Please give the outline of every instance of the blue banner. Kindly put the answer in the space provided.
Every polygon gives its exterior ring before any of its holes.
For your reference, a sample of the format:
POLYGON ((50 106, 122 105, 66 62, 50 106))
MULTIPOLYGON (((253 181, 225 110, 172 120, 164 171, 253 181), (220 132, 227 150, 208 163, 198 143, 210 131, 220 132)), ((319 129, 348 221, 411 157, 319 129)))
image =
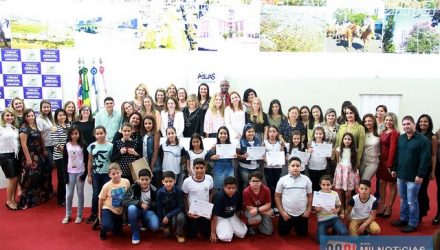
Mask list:
POLYGON ((42 86, 45 87, 61 87, 61 76, 59 75, 42 75, 42 86))
POLYGON ((39 62, 22 62, 22 73, 25 74, 41 74, 41 63, 39 62))
POLYGON ((24 94, 24 98, 27 99, 42 99, 42 88, 40 87, 24 87, 23 90, 24 94))
POLYGON ((23 81, 22 80, 22 75, 14 74, 5 74, 4 76, 3 74, 3 78, 4 86, 14 87, 21 86, 22 86, 23 81))
POLYGON ((42 62, 60 62, 60 57, 59 50, 52 50, 42 49, 41 51, 40 49, 41 61, 42 62))
POLYGON ((380 249, 389 250, 433 250, 433 238, 430 236, 361 236, 357 237, 345 236, 320 236, 320 250, 382 250, 380 249))
POLYGON ((2 87, 0 87, 0 99, 4 99, 4 88, 2 87))
POLYGON ((59 108, 63 108, 62 104, 62 100, 56 100, 51 99, 47 100, 51 103, 51 107, 54 111, 55 110, 59 108))
POLYGON ((18 49, 2 49, 1 51, 2 61, 21 61, 21 51, 18 49))

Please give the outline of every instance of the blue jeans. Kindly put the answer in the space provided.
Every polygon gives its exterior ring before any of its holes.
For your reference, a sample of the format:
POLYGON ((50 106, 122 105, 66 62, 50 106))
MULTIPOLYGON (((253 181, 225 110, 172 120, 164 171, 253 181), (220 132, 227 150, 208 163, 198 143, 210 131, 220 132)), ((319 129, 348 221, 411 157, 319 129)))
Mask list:
POLYGON ((421 185, 414 182, 405 181, 398 178, 397 182, 399 194, 401 198, 400 209, 400 220, 407 221, 409 226, 416 227, 419 222, 419 214, 418 193, 421 185))
POLYGON ((83 175, 83 172, 79 173, 69 173, 69 183, 66 184, 66 216, 70 217, 72 213, 72 202, 74 194, 75 187, 76 185, 77 194, 78 198, 77 217, 82 218, 83 213, 84 201, 84 181, 79 178, 83 175))
POLYGON ((338 217, 331 219, 326 221, 318 222, 318 238, 318 242, 320 241, 320 237, 323 236, 327 235, 327 232, 328 228, 333 228, 339 236, 340 235, 348 235, 348 231, 347 228, 338 217))
POLYGON ((225 159, 221 159, 214 162, 213 172, 214 182, 214 188, 217 189, 223 189, 224 183, 224 179, 229 176, 234 176, 234 170, 231 159, 223 160, 225 159))
POLYGON ((107 209, 102 209, 102 213, 101 218, 102 220, 101 225, 101 231, 106 232, 110 231, 111 230, 114 235, 120 235, 122 232, 122 215, 118 215, 112 212, 111 210, 107 209))
POLYGON ((141 219, 141 223, 147 227, 156 232, 159 228, 159 220, 157 215, 151 210, 144 210, 134 205, 129 205, 127 210, 128 216, 128 221, 132 231, 133 235, 135 234, 139 234, 140 230, 139 224, 138 222, 139 218, 141 219))
POLYGON ((98 213, 98 202, 99 198, 98 197, 101 190, 104 184, 111 180, 108 174, 103 174, 93 173, 92 180, 92 187, 93 191, 92 200, 92 215, 97 215, 98 213))

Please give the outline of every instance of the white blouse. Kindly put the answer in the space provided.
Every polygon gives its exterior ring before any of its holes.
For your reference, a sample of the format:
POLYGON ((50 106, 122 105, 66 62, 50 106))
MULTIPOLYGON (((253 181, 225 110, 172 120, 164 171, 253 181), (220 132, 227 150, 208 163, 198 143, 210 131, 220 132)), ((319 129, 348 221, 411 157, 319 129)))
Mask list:
POLYGON ((18 155, 19 147, 19 142, 18 137, 19 139, 18 129, 7 123, 4 127, 0 125, 0 153, 15 153, 16 157, 18 155))
POLYGON ((233 139, 240 139, 242 135, 243 129, 245 125, 245 112, 242 110, 236 111, 234 112, 230 107, 226 107, 224 115, 225 121, 225 125, 228 129, 230 134, 230 138, 233 139))

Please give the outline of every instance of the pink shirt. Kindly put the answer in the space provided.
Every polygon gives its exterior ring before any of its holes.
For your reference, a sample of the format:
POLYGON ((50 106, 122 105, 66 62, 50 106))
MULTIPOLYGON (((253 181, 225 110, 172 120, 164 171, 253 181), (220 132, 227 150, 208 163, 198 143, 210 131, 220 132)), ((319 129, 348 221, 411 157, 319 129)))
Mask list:
POLYGON ((222 115, 218 112, 218 113, 214 115, 210 109, 208 109, 205 115, 204 126, 204 132, 208 134, 215 133, 217 133, 218 129, 222 126, 225 126, 225 121, 224 116, 220 116, 222 115))

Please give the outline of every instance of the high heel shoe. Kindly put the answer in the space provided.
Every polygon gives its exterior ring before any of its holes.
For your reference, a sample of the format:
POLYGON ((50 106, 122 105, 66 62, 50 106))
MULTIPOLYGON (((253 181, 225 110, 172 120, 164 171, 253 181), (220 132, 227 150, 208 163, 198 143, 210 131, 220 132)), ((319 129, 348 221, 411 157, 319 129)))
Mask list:
POLYGON ((14 210, 12 211, 18 210, 18 207, 15 207, 11 206, 7 203, 5 203, 6 208, 10 210, 14 210))
POLYGON ((387 206, 384 206, 381 212, 377 213, 376 216, 379 217, 383 217, 386 210, 387 210, 387 206))
POLYGON ((391 217, 392 212, 392 208, 389 208, 389 212, 390 213, 386 213, 386 212, 388 209, 388 207, 384 212, 381 217, 383 218, 387 218, 391 217))
POLYGON ((436 225, 440 224, 440 214, 437 214, 433 220, 432 219, 432 224, 435 225, 436 225))

